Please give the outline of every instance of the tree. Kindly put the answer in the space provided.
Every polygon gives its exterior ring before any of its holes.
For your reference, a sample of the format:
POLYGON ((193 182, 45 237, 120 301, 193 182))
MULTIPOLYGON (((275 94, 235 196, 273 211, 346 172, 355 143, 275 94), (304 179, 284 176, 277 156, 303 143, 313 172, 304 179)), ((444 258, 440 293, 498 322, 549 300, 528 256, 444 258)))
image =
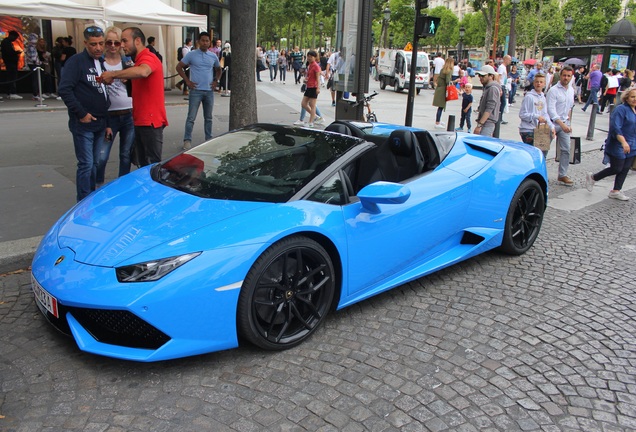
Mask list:
POLYGON ((571 32, 576 40, 603 38, 607 35, 612 25, 616 22, 621 10, 621 0, 596 0, 592 2, 588 0, 568 0, 563 7, 563 16, 571 16, 574 21, 573 27, 571 32))
POLYGON ((493 38, 494 25, 496 20, 497 0, 468 0, 467 4, 471 6, 476 12, 482 12, 485 24, 485 31, 484 46, 487 52, 492 44, 493 38))
POLYGON ((233 0, 231 4, 230 25, 230 37, 232 41, 232 54, 234 58, 232 65, 232 96, 230 100, 230 120, 229 124, 230 130, 258 122, 257 109, 257 101, 255 89, 255 77, 256 65, 255 61, 256 21, 256 15, 257 11, 256 0, 233 0))

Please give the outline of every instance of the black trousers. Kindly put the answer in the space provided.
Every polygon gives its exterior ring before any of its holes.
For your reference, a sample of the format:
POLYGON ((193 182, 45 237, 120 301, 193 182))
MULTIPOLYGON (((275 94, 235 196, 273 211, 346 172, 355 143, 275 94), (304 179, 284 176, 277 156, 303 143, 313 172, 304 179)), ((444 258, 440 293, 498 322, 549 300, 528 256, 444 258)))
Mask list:
POLYGON ((139 166, 145 166, 162 161, 163 131, 164 127, 155 128, 152 126, 135 126, 135 145, 134 143, 135 155, 137 160, 132 162, 138 162, 139 166))

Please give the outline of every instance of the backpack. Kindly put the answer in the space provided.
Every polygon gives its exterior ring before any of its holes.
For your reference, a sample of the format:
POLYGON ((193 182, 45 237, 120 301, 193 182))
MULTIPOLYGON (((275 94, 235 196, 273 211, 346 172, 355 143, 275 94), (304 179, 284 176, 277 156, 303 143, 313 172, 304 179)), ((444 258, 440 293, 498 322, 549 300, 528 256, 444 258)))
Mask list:
POLYGON ((177 50, 177 57, 178 61, 182 60, 184 56, 183 55, 183 47, 179 47, 177 50))

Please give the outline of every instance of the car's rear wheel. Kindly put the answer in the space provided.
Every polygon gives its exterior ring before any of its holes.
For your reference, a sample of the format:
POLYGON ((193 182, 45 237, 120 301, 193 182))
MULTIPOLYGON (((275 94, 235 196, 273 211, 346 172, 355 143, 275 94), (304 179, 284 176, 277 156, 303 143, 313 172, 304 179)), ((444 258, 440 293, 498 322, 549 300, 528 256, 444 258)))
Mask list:
POLYGON ((239 298, 237 323, 240 335, 257 346, 270 350, 281 350, 296 346, 309 337, 325 319, 331 307, 335 289, 334 268, 328 253, 320 244, 308 238, 297 236, 284 239, 268 248, 255 262, 244 281, 239 298))
POLYGON ((385 77, 383 76, 381 76, 379 80, 380 82, 380 86, 381 90, 384 90, 386 88, 386 84, 385 77))
POLYGON ((545 198, 543 190, 535 180, 530 179, 526 179, 518 188, 510 204, 505 223, 505 229, 502 244, 500 248, 503 252, 513 255, 520 255, 526 252, 533 244, 539 233, 541 226, 545 209, 545 198))

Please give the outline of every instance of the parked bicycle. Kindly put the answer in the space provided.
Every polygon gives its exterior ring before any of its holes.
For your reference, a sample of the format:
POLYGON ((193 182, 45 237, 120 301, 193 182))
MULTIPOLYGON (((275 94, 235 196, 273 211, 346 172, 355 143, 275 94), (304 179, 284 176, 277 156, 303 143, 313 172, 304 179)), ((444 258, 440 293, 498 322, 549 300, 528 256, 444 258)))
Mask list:
POLYGON ((378 122, 377 117, 374 111, 372 111, 370 101, 373 98, 378 95, 378 92, 375 92, 367 96, 365 96, 356 102, 352 102, 352 106, 357 106, 363 102, 365 109, 366 107, 367 112, 364 119, 368 122, 378 122))

